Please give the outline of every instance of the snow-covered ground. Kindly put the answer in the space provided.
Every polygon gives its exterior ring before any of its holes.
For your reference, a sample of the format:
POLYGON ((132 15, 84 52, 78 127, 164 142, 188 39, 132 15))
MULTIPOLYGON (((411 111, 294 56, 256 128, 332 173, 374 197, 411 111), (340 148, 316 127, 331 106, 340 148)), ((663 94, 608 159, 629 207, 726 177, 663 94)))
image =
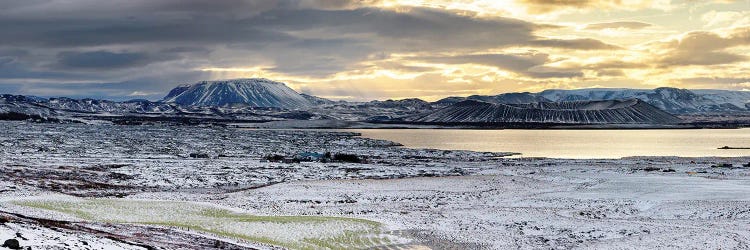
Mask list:
MULTIPOLYGON (((362 237, 349 233, 333 237, 328 230, 317 229, 325 238, 302 232, 307 224, 288 228, 293 241, 313 242, 321 247, 328 243, 415 249, 548 249, 552 248, 621 249, 734 249, 750 248, 750 169, 741 166, 750 162, 750 157, 720 158, 635 157, 612 160, 589 160, 526 158, 500 158, 505 154, 399 148, 388 142, 357 137, 350 133, 307 130, 249 130, 226 128, 28 124, 21 122, 0 122, 0 149, 0 223, 0 241, 15 238, 24 246, 40 248, 138 249, 142 247, 197 249, 228 247, 233 248, 272 248, 276 246, 249 241, 248 237, 197 227, 190 223, 210 223, 211 219, 201 207, 209 205, 251 217, 222 214, 218 220, 230 219, 239 226, 230 228, 237 234, 285 230, 276 224, 282 216, 307 216, 311 219, 341 217, 377 223, 377 228, 362 237), (264 161, 264 156, 274 154, 290 156, 305 152, 354 154, 366 159, 365 163, 323 162, 282 163, 264 161), (261 218, 277 228, 257 229, 258 225, 243 227, 248 218, 261 218), (63 199, 64 203, 23 203, 29 199, 43 201, 63 199), (186 211, 198 215, 194 218, 172 217, 186 211), (193 157, 189 154, 204 154, 209 158, 193 157), (733 166, 711 167, 725 162, 733 166)), ((336 224, 342 228, 359 226, 355 224, 336 224)))
POLYGON ((114 250, 125 249, 145 249, 147 248, 127 244, 102 237, 75 232, 63 232, 36 224, 28 223, 6 223, 0 226, 0 238, 4 241, 8 239, 15 239, 19 241, 20 246, 27 247, 31 246, 35 249, 110 249, 114 250))
MULTIPOLYGON (((186 199, 208 201, 239 208, 255 214, 346 216, 382 222, 393 234, 408 235, 416 244, 438 249, 506 249, 510 248, 533 249, 567 248, 606 249, 741 249, 750 247, 750 180, 747 169, 711 168, 711 164, 718 162, 731 162, 738 166, 749 158, 668 158, 649 157, 611 160, 508 159, 475 175, 461 176, 380 180, 328 180, 285 183, 262 188, 224 195, 220 199, 199 194, 186 199)), ((141 193, 133 197, 169 199, 170 193, 141 193)))

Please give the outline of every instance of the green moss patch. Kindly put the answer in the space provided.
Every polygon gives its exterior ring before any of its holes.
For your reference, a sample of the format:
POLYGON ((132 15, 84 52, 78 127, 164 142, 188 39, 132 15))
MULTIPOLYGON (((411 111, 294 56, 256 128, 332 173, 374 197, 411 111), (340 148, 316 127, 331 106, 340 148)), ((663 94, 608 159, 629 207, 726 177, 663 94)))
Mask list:
POLYGON ((168 226, 206 232, 226 237, 235 238, 296 249, 356 249, 369 248, 391 244, 394 237, 380 232, 381 224, 369 220, 338 217, 308 216, 259 216, 236 212, 203 204, 188 202, 115 199, 81 199, 68 201, 56 200, 28 200, 12 202, 17 205, 59 212, 75 216, 84 220, 115 223, 130 223, 168 226))

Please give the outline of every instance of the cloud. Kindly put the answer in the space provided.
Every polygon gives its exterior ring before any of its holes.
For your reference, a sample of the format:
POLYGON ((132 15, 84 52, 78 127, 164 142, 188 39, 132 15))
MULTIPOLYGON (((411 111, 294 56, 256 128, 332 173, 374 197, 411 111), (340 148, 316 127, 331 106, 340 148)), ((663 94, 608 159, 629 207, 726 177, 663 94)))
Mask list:
POLYGON ((659 59, 659 63, 666 67, 682 65, 715 65, 726 64, 744 61, 748 59, 748 57, 744 55, 739 55, 726 52, 706 51, 701 52, 689 51, 675 51, 659 59))
POLYGON ((738 84, 750 82, 750 77, 697 77, 695 78, 687 78, 681 79, 682 82, 692 84, 703 84, 707 83, 722 84, 738 84))
MULTIPOLYGON (((4 37, 3 45, 28 48, 40 48, 54 50, 76 50, 94 46, 101 47, 115 47, 126 46, 138 51, 155 50, 168 46, 195 47, 210 50, 230 47, 237 50, 235 54, 268 59, 267 64, 274 65, 279 70, 289 70, 297 72, 319 71, 323 74, 345 69, 373 53, 391 53, 408 51, 471 50, 521 44, 533 39, 535 24, 514 19, 481 20, 437 10, 416 8, 406 12, 369 8, 345 10, 300 9, 297 5, 276 3, 280 7, 241 17, 226 15, 217 8, 224 8, 230 13, 245 5, 223 3, 205 10, 200 2, 177 7, 169 1, 159 4, 144 4, 146 8, 129 2, 125 8, 143 10, 135 13, 116 12, 102 7, 81 6, 82 11, 69 7, 71 14, 60 17, 26 10, 29 16, 0 15, 0 36, 4 37), (301 61, 309 61, 307 69, 301 61), (309 57, 300 61, 302 55, 309 57), (113 14, 104 16, 100 12, 113 14)), ((218 62, 232 61, 232 58, 219 58, 218 62)), ((98 55, 113 57, 117 55, 98 55)))
POLYGON ((689 32, 677 39, 651 44, 657 51, 657 63, 662 67, 668 67, 680 65, 715 65, 726 64, 743 61, 748 59, 747 55, 726 51, 726 49, 741 46, 745 46, 750 45, 750 27, 739 27, 731 30, 728 35, 723 36, 714 32, 702 31, 689 32))
POLYGON ((738 90, 750 91, 750 77, 734 76, 718 77, 712 76, 714 77, 693 77, 676 79, 679 83, 685 85, 696 86, 700 88, 726 88, 738 90))
POLYGON ((122 53, 103 51, 79 52, 67 51, 69 52, 62 52, 58 54, 58 64, 61 68, 68 69, 95 69, 99 70, 104 69, 111 69, 144 66, 156 60, 143 53, 120 52, 122 53))
POLYGON ((609 58, 593 62, 566 61, 558 65, 559 70, 568 71, 582 71, 586 70, 595 72, 596 76, 624 76, 626 70, 649 68, 651 66, 642 62, 625 61, 620 59, 612 58, 609 58))
POLYGON ((490 66, 500 69, 510 71, 518 74, 535 78, 569 78, 582 76, 582 72, 563 70, 545 66, 549 61, 549 54, 537 53, 525 53, 521 54, 477 54, 456 56, 436 57, 421 57, 413 59, 434 63, 455 64, 476 64, 490 66))
POLYGON ((418 73, 434 71, 438 71, 441 69, 433 66, 417 66, 404 63, 396 61, 379 61, 373 63, 372 68, 380 69, 393 70, 398 70, 411 73, 418 73))
MULTIPOLYGON (((598 18, 635 17, 642 13, 613 13, 619 10, 668 9, 661 4, 670 1, 624 0, 554 0, 482 1, 447 0, 433 1, 391 0, 229 0, 223 1, 177 0, 152 1, 148 0, 110 1, 86 0, 29 0, 25 1, 0 1, 0 85, 25 93, 37 90, 49 93, 101 96, 123 98, 131 94, 165 92, 177 84, 215 78, 259 76, 271 77, 313 90, 326 89, 326 93, 353 94, 357 91, 336 91, 334 87, 346 88, 346 84, 393 89, 381 90, 382 94, 406 93, 399 84, 406 80, 414 90, 407 93, 460 93, 516 88, 514 82, 544 86, 573 86, 572 81, 598 81, 597 75, 648 77, 643 71, 663 72, 665 68, 701 65, 727 65, 748 60, 739 47, 745 45, 749 36, 737 27, 689 33, 678 38, 646 44, 643 50, 623 45, 643 43, 645 39, 657 39, 668 33, 634 31, 651 25, 638 20, 613 22, 590 22, 598 18), (556 22, 557 26, 529 21, 550 19, 529 17, 524 9, 547 16, 599 9, 607 11, 606 16, 576 17, 574 23, 589 22, 584 31, 569 29, 571 22, 556 22), (623 41, 600 35, 598 30, 623 29, 623 41), (432 89, 431 82, 440 82, 443 89, 432 89), (481 89, 467 89, 482 85, 481 89)), ((716 12, 712 18, 706 13, 705 20, 726 20, 712 23, 712 28, 726 25, 727 14, 716 12)), ((661 17, 646 19, 662 28, 661 17)))
POLYGON ((705 22, 704 27, 733 26, 745 26, 750 25, 750 11, 718 11, 712 10, 705 13, 701 16, 701 20, 705 22))
POLYGON ((308 31, 310 36, 327 37, 335 37, 344 34, 366 38, 373 44, 393 51, 424 50, 431 50, 464 48, 481 49, 523 43, 533 38, 532 33, 537 25, 516 19, 500 18, 489 20, 472 18, 434 9, 416 8, 403 12, 371 8, 362 8, 353 10, 287 10, 271 11, 246 22, 255 26, 269 27, 277 30, 298 31, 308 31))
POLYGON ((85 77, 85 76, 77 73, 54 70, 36 70, 33 66, 23 62, 14 57, 7 56, 3 57, 0 57, 0 84, 35 81, 43 80, 49 81, 64 82, 73 79, 85 77))
POLYGON ((12 63, 15 59, 11 57, 0 57, 0 67, 4 67, 2 66, 12 63))
POLYGON ((683 50, 713 50, 722 49, 742 45, 750 45, 750 26, 732 30, 730 34, 726 36, 722 36, 714 32, 702 31, 690 32, 683 36, 678 40, 676 49, 683 50))
POLYGON ((545 47, 560 48, 582 50, 613 50, 622 49, 621 47, 614 45, 608 44, 598 40, 589 38, 582 38, 580 39, 542 39, 530 41, 528 45, 534 46, 545 47))
POLYGON ((43 96, 46 97, 60 97, 62 96, 74 98, 96 98, 120 101, 132 99, 136 96, 153 100, 161 99, 166 93, 164 92, 174 87, 172 83, 179 83, 192 82, 192 79, 205 79, 210 76, 204 72, 187 72, 185 73, 175 73, 164 76, 136 77, 126 81, 117 81, 109 82, 105 81, 89 82, 75 81, 76 77, 64 82, 50 81, 36 81, 31 83, 18 79, 3 80, 0 84, 0 90, 7 89, 11 89, 18 94, 43 96), (156 83, 169 82, 168 86, 157 84, 156 83), (131 95, 135 93, 139 95, 131 95))
MULTIPOLYGON (((148 79, 149 70, 136 71, 157 62, 163 74, 180 74, 201 68, 261 66, 270 71, 298 76, 321 77, 344 71, 362 69, 375 54, 389 55, 395 53, 441 53, 447 51, 458 53, 471 53, 488 49, 516 46, 555 47, 573 49, 614 49, 611 45, 592 39, 549 39, 535 35, 535 31, 549 26, 510 18, 476 18, 438 9, 414 7, 407 10, 397 10, 365 7, 378 1, 244 1, 234 0, 208 4, 204 1, 153 1, 137 0, 114 4, 90 0, 62 1, 51 0, 20 4, 13 2, 0 3, 0 34, 4 39, 0 48, 22 48, 33 53, 29 60, 19 62, 35 71, 25 71, 31 76, 32 72, 65 70, 74 75, 83 76, 79 81, 126 81, 128 76, 148 79)), ((175 84, 168 81, 161 85, 175 84)))
POLYGON ((618 0, 517 0, 517 2, 526 6, 526 11, 533 14, 542 14, 559 11, 568 10, 586 10, 597 9, 601 10, 616 9, 634 10, 641 9, 653 9, 670 10, 674 8, 670 1, 650 0, 632 0, 628 1, 618 0))
POLYGON ((352 9, 382 4, 383 0, 306 0, 298 3, 299 7, 307 8, 326 9, 339 9, 337 10, 346 9, 352 9))
POLYGON ((632 21, 620 21, 618 22, 595 23, 585 25, 587 26, 583 29, 590 30, 615 29, 640 29, 648 27, 653 25, 648 23, 632 21))
POLYGON ((534 13, 544 13, 553 11, 562 8, 569 8, 573 7, 578 8, 590 7, 596 4, 597 1, 593 0, 519 0, 520 3, 527 5, 529 12, 534 13))

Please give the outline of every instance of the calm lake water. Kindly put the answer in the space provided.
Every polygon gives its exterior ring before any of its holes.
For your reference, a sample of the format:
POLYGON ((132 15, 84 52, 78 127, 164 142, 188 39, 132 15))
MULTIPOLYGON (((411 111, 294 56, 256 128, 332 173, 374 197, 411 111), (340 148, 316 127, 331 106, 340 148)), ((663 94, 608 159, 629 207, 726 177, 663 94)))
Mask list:
POLYGON ((427 148, 457 150, 467 150, 491 152, 513 152, 522 153, 521 157, 584 158, 616 158, 630 156, 682 156, 689 157, 712 156, 750 156, 750 150, 743 149, 721 150, 716 148, 724 146, 737 147, 750 147, 750 129, 698 129, 652 130, 470 130, 448 129, 353 129, 348 131, 361 133, 364 137, 394 141, 411 148, 427 148))

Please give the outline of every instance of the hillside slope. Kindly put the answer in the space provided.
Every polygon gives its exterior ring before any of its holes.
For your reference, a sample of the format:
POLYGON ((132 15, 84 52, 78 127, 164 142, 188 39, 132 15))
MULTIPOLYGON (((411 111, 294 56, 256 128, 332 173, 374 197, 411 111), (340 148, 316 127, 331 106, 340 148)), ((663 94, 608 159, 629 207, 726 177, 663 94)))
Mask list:
POLYGON ((309 100, 287 86, 283 83, 261 78, 254 78, 250 79, 240 79, 217 81, 203 81, 190 85, 181 85, 172 90, 163 100, 163 102, 189 106, 216 106, 245 105, 255 107, 270 107, 290 109, 297 109, 309 107, 313 105, 309 100))
POLYGON ((436 111, 404 118, 404 121, 420 123, 558 123, 581 124, 672 124, 681 122, 678 118, 637 99, 627 100, 589 101, 559 102, 554 103, 546 102, 523 104, 500 104, 469 100, 460 102, 436 111))

